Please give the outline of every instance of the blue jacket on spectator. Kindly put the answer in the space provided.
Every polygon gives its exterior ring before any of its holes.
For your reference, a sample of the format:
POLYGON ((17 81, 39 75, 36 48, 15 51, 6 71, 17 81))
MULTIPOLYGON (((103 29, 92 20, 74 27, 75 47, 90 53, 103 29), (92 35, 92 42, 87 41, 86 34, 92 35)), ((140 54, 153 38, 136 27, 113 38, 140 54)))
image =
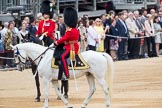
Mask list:
MULTIPOLYGON (((128 37, 128 31, 127 26, 125 30, 125 28, 121 21, 119 20, 117 20, 116 25, 117 30, 118 28, 118 32, 119 36, 124 37, 128 37), (126 29, 127 29, 127 30, 126 31, 126 29)), ((126 25, 126 24, 125 23, 125 25, 126 25)))
POLYGON ((160 21, 159 22, 162 29, 162 20, 160 21))

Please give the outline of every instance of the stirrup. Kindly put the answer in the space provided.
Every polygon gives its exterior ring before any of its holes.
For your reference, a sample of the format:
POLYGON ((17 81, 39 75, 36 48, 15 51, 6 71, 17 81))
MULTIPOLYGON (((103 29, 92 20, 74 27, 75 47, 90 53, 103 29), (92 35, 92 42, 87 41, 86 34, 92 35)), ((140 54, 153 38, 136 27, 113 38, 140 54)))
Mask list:
POLYGON ((64 98, 67 99, 68 99, 68 95, 65 95, 64 93, 64 98))

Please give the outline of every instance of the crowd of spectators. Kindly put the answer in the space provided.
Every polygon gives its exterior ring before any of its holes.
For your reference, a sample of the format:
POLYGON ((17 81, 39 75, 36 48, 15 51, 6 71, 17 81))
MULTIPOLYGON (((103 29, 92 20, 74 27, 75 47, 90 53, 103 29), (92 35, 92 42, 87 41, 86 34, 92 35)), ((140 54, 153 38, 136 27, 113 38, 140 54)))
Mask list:
POLYGON ((21 26, 16 26, 16 22, 14 21, 4 22, 0 31, 0 62, 0 68, 4 69, 5 68, 12 68, 16 67, 15 63, 14 62, 14 58, 13 60, 14 55, 13 51, 10 45, 10 44, 13 45, 20 44, 18 43, 30 42, 32 41, 32 37, 34 37, 37 31, 38 25, 40 20, 42 20, 42 16, 40 16, 39 13, 37 19, 26 17, 21 21, 21 26))
MULTIPOLYGON (((138 10, 130 11, 123 10, 123 11, 116 13, 113 11, 109 11, 109 14, 103 14, 99 17, 95 19, 90 19, 87 14, 86 14, 79 18, 78 25, 78 29, 80 32, 80 52, 83 52, 87 50, 92 50, 100 52, 106 52, 110 54, 114 60, 123 60, 140 58, 157 57, 159 56, 159 47, 162 42, 162 9, 157 10, 151 9, 150 11, 144 10, 139 12, 138 10)), ((20 27, 16 27, 15 21, 4 22, 3 26, 0 26, 0 57, 13 58, 13 52, 9 44, 15 45, 21 43, 27 42, 31 42, 33 37, 34 37, 37 31, 38 27, 39 21, 43 19, 42 15, 39 12, 36 19, 27 17, 23 19, 20 27)), ((62 35, 63 36, 66 30, 66 25, 64 24, 63 17, 59 16, 58 18, 55 18, 56 24, 55 37, 59 39, 62 35)), ((6 59, 0 58, 1 64, 1 68, 16 67, 12 59, 6 59)))
MULTIPOLYGON (((142 58, 154 57, 158 57, 160 53, 159 54, 160 45, 162 42, 162 8, 158 9, 160 10, 150 9, 150 11, 145 10, 139 11, 138 10, 130 11, 123 10, 117 14, 113 11, 109 11, 108 15, 103 14, 99 17, 101 18, 97 18, 94 20, 89 20, 88 18, 84 18, 80 19, 85 25, 81 28, 86 29, 85 35, 84 36, 82 32, 80 37, 84 37, 82 41, 85 40, 87 45, 86 48, 81 48, 84 49, 88 49, 97 51, 102 52, 106 52, 110 54, 114 60, 124 60, 142 58)), ((78 25, 81 26, 83 25, 78 25)))

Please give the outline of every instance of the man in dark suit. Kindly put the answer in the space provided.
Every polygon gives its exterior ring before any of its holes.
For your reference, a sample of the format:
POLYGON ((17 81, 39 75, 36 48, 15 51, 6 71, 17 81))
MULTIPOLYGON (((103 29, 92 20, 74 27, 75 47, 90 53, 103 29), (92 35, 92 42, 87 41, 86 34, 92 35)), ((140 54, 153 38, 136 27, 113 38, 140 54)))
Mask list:
POLYGON ((118 33, 121 38, 119 38, 119 42, 118 55, 118 60, 124 60, 128 59, 127 56, 127 54, 125 54, 125 49, 127 41, 128 35, 129 35, 127 27, 125 23, 125 19, 124 14, 123 12, 119 12, 118 17, 119 15, 119 19, 117 20, 116 27, 118 29, 118 33))
POLYGON ((64 36, 66 30, 66 26, 65 26, 63 17, 61 16, 59 16, 58 29, 60 32, 61 37, 64 36))
POLYGON ((162 12, 160 10, 159 12, 159 22, 162 28, 162 12))

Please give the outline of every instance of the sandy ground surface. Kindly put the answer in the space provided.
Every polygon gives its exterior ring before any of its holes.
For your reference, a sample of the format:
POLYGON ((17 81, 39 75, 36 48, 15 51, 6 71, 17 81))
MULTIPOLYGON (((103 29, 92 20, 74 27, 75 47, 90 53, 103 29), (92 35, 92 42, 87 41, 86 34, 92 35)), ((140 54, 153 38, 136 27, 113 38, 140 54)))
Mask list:
MULTIPOLYGON (((162 108, 162 57, 157 58, 153 58, 136 60, 122 61, 115 62, 115 66, 116 70, 115 73, 113 99, 110 108, 162 108)), ((41 91, 42 93, 41 102, 38 103, 33 101, 36 95, 36 90, 33 76, 32 75, 31 70, 25 70, 24 72, 14 71, 10 71, 0 72, 0 108, 42 108, 43 104, 44 96, 42 80, 41 78, 41 91)), ((77 80, 79 87, 79 93, 75 89, 74 82, 72 79, 70 82, 69 100, 71 104, 72 104, 74 108, 80 108, 83 101, 89 90, 87 80, 86 82, 86 77, 82 77, 77 80)), ((104 94, 100 86, 96 82, 96 91, 91 100, 87 108, 104 108, 105 99, 104 94)), ((50 84, 49 108, 66 108, 62 102, 63 101, 56 100, 57 97, 51 84, 50 84)))

